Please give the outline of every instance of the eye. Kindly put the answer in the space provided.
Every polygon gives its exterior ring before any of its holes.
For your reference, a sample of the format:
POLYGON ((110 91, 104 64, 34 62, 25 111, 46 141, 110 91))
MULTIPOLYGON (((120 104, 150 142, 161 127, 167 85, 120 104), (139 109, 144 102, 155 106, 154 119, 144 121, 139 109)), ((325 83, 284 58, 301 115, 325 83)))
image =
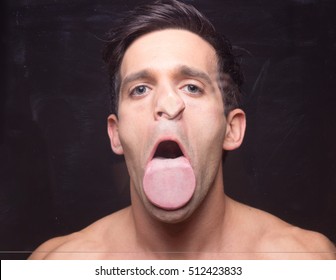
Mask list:
POLYGON ((182 89, 188 93, 193 94, 200 94, 204 91, 199 87, 198 86, 191 84, 187 84, 189 85, 184 86, 182 89))
POLYGON ((135 96, 141 96, 146 94, 149 90, 150 89, 146 86, 144 85, 140 85, 131 90, 130 95, 135 96))

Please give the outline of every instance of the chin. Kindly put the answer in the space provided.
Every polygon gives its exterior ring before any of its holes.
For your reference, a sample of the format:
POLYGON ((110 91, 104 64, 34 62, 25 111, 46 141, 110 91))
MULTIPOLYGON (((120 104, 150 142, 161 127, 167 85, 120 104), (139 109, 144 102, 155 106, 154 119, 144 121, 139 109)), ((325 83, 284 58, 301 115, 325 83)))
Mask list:
MULTIPOLYGON (((142 198, 143 204, 145 209, 149 215, 157 221, 167 224, 181 224, 189 220, 201 205, 206 195, 205 193, 201 195, 196 191, 190 201, 183 206, 177 209, 171 210, 164 209, 157 206, 152 203, 147 199, 145 195, 142 198)), ((198 185, 195 189, 199 189, 198 185)))
POLYGON ((191 203, 189 203, 184 206, 178 209, 172 210, 168 210, 162 209, 151 204, 147 207, 146 207, 151 216, 157 220, 163 223, 170 224, 176 224, 181 223, 187 220, 192 214, 194 212, 191 203))

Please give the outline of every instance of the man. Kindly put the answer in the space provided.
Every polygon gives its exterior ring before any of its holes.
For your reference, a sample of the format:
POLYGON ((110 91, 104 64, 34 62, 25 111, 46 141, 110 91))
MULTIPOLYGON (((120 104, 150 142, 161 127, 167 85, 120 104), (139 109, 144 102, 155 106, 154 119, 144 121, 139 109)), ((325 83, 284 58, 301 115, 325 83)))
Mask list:
POLYGON ((120 26, 111 33, 111 39, 105 50, 104 58, 108 65, 111 79, 113 112, 108 118, 108 132, 112 149, 117 154, 124 155, 130 177, 131 206, 98 221, 79 232, 50 240, 41 246, 32 254, 31 259, 326 259, 335 259, 335 248, 328 239, 318 233, 306 231, 290 225, 267 213, 239 203, 225 195, 222 168, 222 159, 228 151, 238 148, 243 140, 245 129, 245 113, 238 107, 239 95, 242 77, 239 67, 232 53, 230 43, 216 32, 210 22, 192 6, 175 1, 160 1, 130 11, 120 26))

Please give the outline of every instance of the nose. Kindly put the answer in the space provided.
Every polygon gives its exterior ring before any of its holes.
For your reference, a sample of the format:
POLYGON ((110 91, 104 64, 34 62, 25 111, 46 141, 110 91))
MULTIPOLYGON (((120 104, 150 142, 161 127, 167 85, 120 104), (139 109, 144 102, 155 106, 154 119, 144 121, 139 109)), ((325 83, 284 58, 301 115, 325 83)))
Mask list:
POLYGON ((162 118, 165 118, 169 120, 178 119, 180 119, 185 108, 185 104, 184 101, 181 96, 172 89, 165 87, 167 88, 162 88, 158 90, 156 97, 155 104, 155 119, 158 120, 162 118))

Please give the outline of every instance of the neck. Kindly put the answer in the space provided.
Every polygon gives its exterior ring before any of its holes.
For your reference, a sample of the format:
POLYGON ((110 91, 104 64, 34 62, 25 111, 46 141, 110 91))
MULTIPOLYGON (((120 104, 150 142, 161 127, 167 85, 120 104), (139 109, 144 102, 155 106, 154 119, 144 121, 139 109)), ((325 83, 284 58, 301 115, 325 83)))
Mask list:
POLYGON ((223 183, 222 172, 220 172, 211 188, 203 201, 189 218, 179 223, 167 223, 160 221, 147 212, 142 203, 132 198, 132 209, 137 245, 140 251, 151 252, 155 252, 165 258, 186 258, 185 254, 194 255, 200 252, 209 252, 214 253, 223 248, 224 236, 225 229, 229 219, 228 202, 231 200, 225 196, 223 183))

